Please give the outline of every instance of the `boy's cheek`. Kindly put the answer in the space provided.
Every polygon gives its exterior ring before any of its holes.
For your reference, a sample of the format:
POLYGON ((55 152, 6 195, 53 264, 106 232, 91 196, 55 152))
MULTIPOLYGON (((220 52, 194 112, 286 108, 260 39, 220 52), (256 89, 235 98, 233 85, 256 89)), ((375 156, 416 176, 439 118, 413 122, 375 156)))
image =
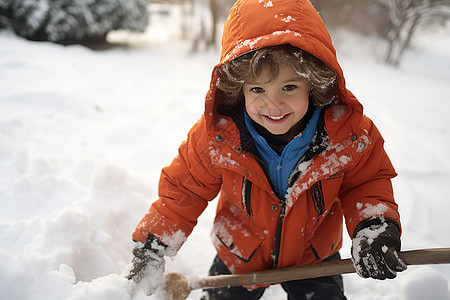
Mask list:
POLYGON ((255 101, 246 101, 245 103, 245 107, 248 115, 249 115, 253 120, 255 115, 259 114, 259 111, 258 106, 257 106, 255 101))
POLYGON ((244 97, 245 105, 246 108, 248 113, 253 110, 255 110, 256 103, 256 99, 253 97, 246 96, 248 97, 244 97))
POLYGON ((258 111, 255 111, 247 109, 247 112, 250 118, 255 122, 261 125, 263 125, 260 123, 262 123, 260 115, 258 111))

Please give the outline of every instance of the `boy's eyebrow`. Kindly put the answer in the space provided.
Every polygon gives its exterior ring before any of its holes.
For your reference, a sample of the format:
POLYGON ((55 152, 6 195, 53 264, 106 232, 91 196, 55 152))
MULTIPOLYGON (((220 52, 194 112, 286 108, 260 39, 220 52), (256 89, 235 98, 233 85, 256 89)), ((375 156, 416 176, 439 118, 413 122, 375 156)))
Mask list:
POLYGON ((293 77, 289 79, 284 80, 283 82, 297 81, 301 81, 305 79, 307 78, 305 78, 300 76, 296 76, 294 77, 293 77))
POLYGON ((244 84, 251 85, 261 85, 269 83, 271 81, 267 82, 261 82, 255 81, 251 82, 249 81, 245 81, 244 84))
MULTIPOLYGON (((287 82, 298 81, 306 80, 306 78, 300 76, 296 76, 282 81, 283 83, 287 82)), ((261 82, 256 81, 252 82, 245 82, 245 84, 254 85, 261 85, 266 84, 271 82, 272 81, 265 82, 261 82)))

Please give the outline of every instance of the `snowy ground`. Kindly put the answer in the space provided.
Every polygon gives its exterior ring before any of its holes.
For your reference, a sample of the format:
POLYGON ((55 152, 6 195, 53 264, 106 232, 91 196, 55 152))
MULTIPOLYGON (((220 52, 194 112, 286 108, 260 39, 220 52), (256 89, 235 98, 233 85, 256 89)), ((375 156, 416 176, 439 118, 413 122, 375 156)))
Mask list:
MULTIPOLYGON (((204 96, 208 88, 211 69, 218 59, 217 50, 190 55, 189 45, 179 40, 167 19, 164 24, 155 21, 145 36, 116 35, 116 39, 127 40, 132 46, 96 52, 80 46, 63 47, 58 45, 25 41, 7 32, 0 32, 0 292, 2 299, 15 300, 30 299, 49 300, 72 299, 130 300, 126 284, 117 276, 131 258, 131 233, 152 201, 156 199, 156 190, 160 169, 171 161, 190 127, 202 113, 204 96)), ((394 183, 404 227, 403 249, 450 247, 448 224, 450 189, 450 103, 450 28, 430 34, 422 34, 400 68, 393 68, 379 63, 370 57, 375 42, 357 40, 350 36, 339 36, 338 52, 350 88, 365 105, 366 112, 377 124, 386 140, 386 148, 399 174, 394 183)), ((360 279, 356 274, 343 276, 348 300, 394 300, 449 299, 450 266, 416 266, 399 275, 397 280, 381 282, 360 279)), ((214 205, 209 205, 192 234, 175 259, 168 259, 167 269, 191 276, 205 276, 214 255, 214 250, 209 240, 210 226, 214 213, 214 205)), ((264 299, 286 299, 283 291, 275 285, 266 292, 264 299)), ((344 257, 349 257, 349 241, 348 237, 341 252, 344 257)), ((131 299, 137 300, 148 299, 139 290, 131 299)), ((198 299, 200 293, 196 290, 188 299, 198 299)), ((160 292, 149 299, 162 299, 160 292)))

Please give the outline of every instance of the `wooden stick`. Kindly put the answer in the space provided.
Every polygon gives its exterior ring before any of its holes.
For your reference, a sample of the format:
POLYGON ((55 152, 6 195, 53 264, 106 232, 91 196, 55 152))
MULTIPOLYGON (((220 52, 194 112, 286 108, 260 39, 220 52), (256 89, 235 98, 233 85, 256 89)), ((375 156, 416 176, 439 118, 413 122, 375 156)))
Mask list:
MULTIPOLYGON (((268 284, 296 280, 346 274, 356 272, 350 259, 337 260, 329 261, 309 265, 256 272, 244 274, 211 276, 202 278, 187 278, 180 274, 175 273, 171 273, 167 275, 165 288, 174 300, 182 299, 186 299, 192 289, 205 289, 244 285, 249 286, 263 284, 268 284)), ((403 251, 399 253, 400 258, 408 265, 441 264, 446 264, 450 263, 450 248, 440 248, 436 249, 430 249, 403 251)))
MULTIPOLYGON (((329 261, 298 267, 292 267, 244 274, 232 275, 222 275, 206 277, 196 280, 192 280, 191 284, 193 289, 202 288, 214 288, 230 286, 265 284, 280 282, 337 275, 342 274, 354 273, 355 270, 350 259, 344 259, 340 260, 329 261)), ((431 249, 404 251, 399 253, 400 258, 408 265, 441 264, 450 263, 450 248, 443 248, 441 249, 431 249)))

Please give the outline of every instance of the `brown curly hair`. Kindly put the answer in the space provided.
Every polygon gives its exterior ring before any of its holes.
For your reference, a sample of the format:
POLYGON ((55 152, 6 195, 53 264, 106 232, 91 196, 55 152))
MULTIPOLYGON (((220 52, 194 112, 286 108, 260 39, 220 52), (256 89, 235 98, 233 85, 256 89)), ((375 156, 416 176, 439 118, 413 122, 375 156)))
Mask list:
POLYGON ((298 75, 307 79, 309 84, 312 103, 316 106, 321 107, 330 104, 337 98, 336 87, 336 74, 328 65, 314 56, 298 48, 288 45, 281 45, 262 48, 245 54, 230 61, 221 66, 219 70, 220 76, 217 85, 221 98, 220 107, 229 109, 243 101, 243 96, 242 87, 245 82, 251 82, 255 81, 256 77, 261 74, 263 68, 267 67, 275 79, 279 73, 279 67, 283 65, 292 66, 298 75))

